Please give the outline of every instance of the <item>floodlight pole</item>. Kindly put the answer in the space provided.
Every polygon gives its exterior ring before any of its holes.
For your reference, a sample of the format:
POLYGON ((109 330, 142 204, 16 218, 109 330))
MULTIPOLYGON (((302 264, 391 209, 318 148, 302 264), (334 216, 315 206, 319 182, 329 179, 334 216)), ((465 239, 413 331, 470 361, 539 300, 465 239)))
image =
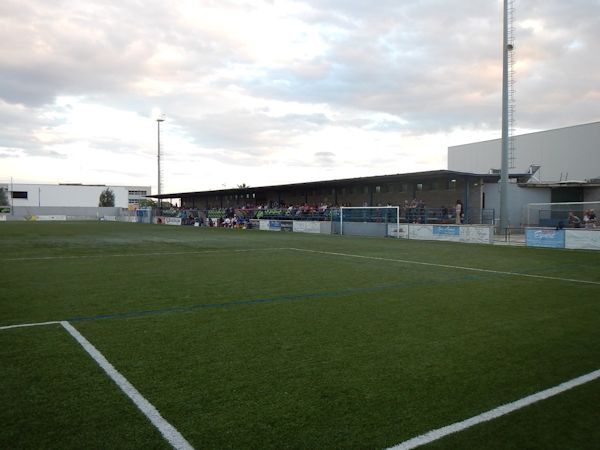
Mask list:
POLYGON ((14 215, 14 190, 13 177, 11 177, 11 190, 10 194, 11 206, 11 215, 15 216, 14 215))
MULTIPOLYGON (((161 185, 161 155, 160 132, 160 124, 166 119, 162 116, 160 116, 156 119, 157 123, 157 128, 158 134, 157 138, 158 146, 157 158, 158 166, 158 184, 157 188, 158 194, 160 196, 162 192, 161 185)), ((158 207, 160 211, 162 205, 161 198, 159 196, 158 200, 158 207)))
POLYGON ((509 179, 508 175, 509 157, 509 98, 508 85, 509 77, 508 58, 509 53, 512 49, 508 41, 508 0, 503 0, 503 67, 502 90, 502 139, 501 164, 500 191, 500 232, 506 232, 509 226, 508 213, 508 193, 509 179))

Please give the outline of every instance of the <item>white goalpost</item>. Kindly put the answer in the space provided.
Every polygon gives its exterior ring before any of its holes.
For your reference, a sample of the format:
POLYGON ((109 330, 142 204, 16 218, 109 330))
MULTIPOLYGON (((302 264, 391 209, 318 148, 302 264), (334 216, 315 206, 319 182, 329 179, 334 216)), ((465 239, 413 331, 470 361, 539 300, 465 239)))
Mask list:
POLYGON ((377 207, 341 207, 339 211, 339 235, 360 235, 371 236, 400 237, 400 206, 379 206, 377 207))

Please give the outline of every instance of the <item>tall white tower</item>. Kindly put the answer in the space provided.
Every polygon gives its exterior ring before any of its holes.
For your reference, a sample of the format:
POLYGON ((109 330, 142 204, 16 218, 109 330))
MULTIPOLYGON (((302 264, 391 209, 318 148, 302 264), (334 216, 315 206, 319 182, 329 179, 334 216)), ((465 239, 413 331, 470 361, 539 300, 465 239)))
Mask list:
MULTIPOLYGON (((165 119, 164 115, 160 115, 156 120, 157 122, 158 134, 157 139, 158 147, 157 151, 158 173, 158 178, 157 183, 158 183, 157 187, 158 195, 161 195, 162 191, 162 181, 161 160, 161 156, 160 125, 165 119)), ((159 209, 161 206, 161 200, 159 197, 158 202, 159 209)))
POLYGON ((505 231, 510 225, 508 215, 508 200, 509 168, 514 166, 515 157, 514 154, 514 122, 515 104, 514 99, 515 95, 514 82, 514 0, 504 0, 503 5, 503 72, 502 95, 502 142, 501 165, 500 192, 500 232, 505 231))

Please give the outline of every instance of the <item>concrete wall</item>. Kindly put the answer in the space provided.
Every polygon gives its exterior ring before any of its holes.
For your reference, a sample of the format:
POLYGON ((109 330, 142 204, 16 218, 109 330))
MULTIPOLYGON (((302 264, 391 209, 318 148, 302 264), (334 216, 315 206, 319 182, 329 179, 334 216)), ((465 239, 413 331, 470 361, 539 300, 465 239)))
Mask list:
MULTIPOLYGON (((515 169, 510 169, 511 173, 525 173, 531 164, 542 165, 537 175, 541 182, 548 182, 566 180, 583 180, 600 177, 600 122, 515 136, 515 169)), ((501 139, 448 147, 448 169, 474 173, 487 173, 491 169, 501 169, 501 139)))
MULTIPOLYGON (((550 202, 551 192, 550 188, 532 188, 520 187, 516 184, 510 182, 509 187, 509 198, 508 202, 509 222, 511 228, 518 228, 523 227, 526 223, 526 208, 528 203, 543 203, 550 202)), ((486 209, 495 209, 496 213, 496 218, 499 218, 500 203, 499 184, 486 184, 484 187, 486 209)))
POLYGON ((66 220, 96 220, 106 216, 114 216, 118 217, 124 215, 128 215, 131 213, 124 208, 110 207, 45 207, 23 206, 15 206, 10 214, 6 214, 6 220, 23 220, 31 218, 34 216, 66 216, 66 220))
POLYGON ((335 234, 362 236, 383 237, 387 236, 388 228, 388 224, 384 223, 373 223, 351 222, 344 222, 342 233, 340 233, 340 223, 336 221, 332 225, 332 232, 335 234))

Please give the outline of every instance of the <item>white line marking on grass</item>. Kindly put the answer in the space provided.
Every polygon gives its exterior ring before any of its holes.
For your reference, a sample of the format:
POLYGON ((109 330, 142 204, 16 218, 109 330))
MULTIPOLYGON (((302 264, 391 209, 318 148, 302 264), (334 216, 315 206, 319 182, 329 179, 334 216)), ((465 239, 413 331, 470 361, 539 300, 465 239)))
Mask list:
POLYGON ((69 322, 61 321, 60 323, 76 340, 118 386, 134 403, 140 410, 160 432, 167 441, 176 449, 183 449, 188 450, 193 448, 185 438, 180 434, 178 430, 165 420, 154 406, 146 400, 134 386, 121 374, 112 365, 91 343, 72 326, 69 322))
POLYGON ((196 251, 174 252, 162 252, 142 253, 120 254, 109 254, 89 255, 55 256, 23 257, 2 259, 1 261, 24 261, 47 260, 72 259, 90 259, 118 257, 129 257, 152 256, 168 256, 191 255, 199 255, 217 253, 229 253, 250 252, 261 251, 284 250, 289 250, 289 248, 254 248, 252 249, 230 249, 216 250, 196 251))
POLYGON ((54 324, 58 324, 61 322, 55 321, 47 321, 49 322, 33 323, 20 324, 5 326, 0 326, 0 330, 4 330, 17 328, 28 327, 41 326, 54 324))
POLYGON ((432 442, 446 436, 466 429, 478 424, 495 419, 527 406, 537 402, 557 395, 578 386, 600 378, 600 369, 587 374, 521 399, 501 406, 465 420, 437 429, 403 442, 393 447, 391 447, 387 450, 409 450, 432 442))
POLYGON ((556 277, 515 272, 476 268, 470 267, 449 265, 445 264, 432 263, 417 261, 379 257, 332 252, 305 249, 293 248, 289 248, 291 250, 337 256, 375 260, 390 262, 397 262, 402 263, 438 267, 454 269, 470 271, 496 274, 516 276, 540 279, 588 284, 596 285, 600 285, 600 282, 594 281, 556 277))

